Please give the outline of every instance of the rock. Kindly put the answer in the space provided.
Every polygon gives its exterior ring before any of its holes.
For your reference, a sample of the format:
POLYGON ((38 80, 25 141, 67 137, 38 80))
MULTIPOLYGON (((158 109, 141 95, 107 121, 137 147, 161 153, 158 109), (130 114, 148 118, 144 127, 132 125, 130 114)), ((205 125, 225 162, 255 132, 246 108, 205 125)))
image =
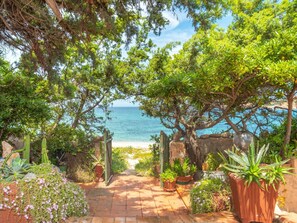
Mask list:
POLYGON ((170 163, 172 164, 174 160, 174 159, 178 159, 183 160, 186 156, 186 152, 185 143, 183 142, 177 142, 171 141, 169 145, 170 149, 169 152, 170 150, 170 163))
POLYGON ((36 174, 32 173, 28 173, 24 176, 23 180, 24 179, 27 180, 25 179, 29 180, 36 179, 36 174))
POLYGON ((8 137, 7 141, 12 144, 15 149, 22 149, 24 146, 24 139, 22 138, 17 137, 13 135, 12 135, 8 137))
MULTIPOLYGON (((4 141, 2 141, 2 148, 3 150, 2 157, 5 158, 12 152, 13 148, 10 144, 4 141)), ((12 160, 16 158, 20 157, 19 153, 13 153, 10 157, 7 162, 8 165, 10 165, 12 160)))

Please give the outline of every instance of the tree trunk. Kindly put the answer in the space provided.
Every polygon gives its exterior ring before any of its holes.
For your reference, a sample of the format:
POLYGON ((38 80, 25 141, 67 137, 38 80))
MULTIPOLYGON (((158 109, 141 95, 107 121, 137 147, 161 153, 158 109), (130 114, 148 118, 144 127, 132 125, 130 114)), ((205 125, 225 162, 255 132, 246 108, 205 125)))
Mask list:
POLYGON ((72 128, 75 129, 76 129, 79 123, 79 121, 81 117, 82 112, 86 102, 88 95, 88 90, 86 90, 86 93, 82 94, 79 107, 76 112, 74 120, 72 124, 72 128))
POLYGON ((197 140, 197 135, 195 130, 193 129, 188 129, 187 128, 185 137, 186 148, 187 152, 192 163, 195 163, 198 169, 202 171, 202 167, 203 155, 199 147, 197 140))
POLYGON ((283 145, 280 151, 280 155, 284 158, 285 154, 284 154, 286 146, 289 144, 291 136, 292 124, 292 119, 293 105, 295 92, 297 88, 297 84, 295 80, 293 88, 289 93, 287 96, 288 109, 287 116, 286 134, 285 135, 283 145))

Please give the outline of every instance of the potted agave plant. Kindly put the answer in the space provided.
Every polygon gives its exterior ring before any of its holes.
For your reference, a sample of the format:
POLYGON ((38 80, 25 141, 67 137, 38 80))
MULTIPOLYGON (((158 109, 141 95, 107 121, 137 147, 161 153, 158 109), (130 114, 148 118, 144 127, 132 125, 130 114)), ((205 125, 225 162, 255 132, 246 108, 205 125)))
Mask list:
POLYGON ((166 191, 171 192, 176 190, 176 181, 177 173, 172 170, 173 169, 167 168, 164 172, 160 174, 160 177, 163 182, 164 191, 166 191))
POLYGON ((18 189, 18 187, 15 181, 20 179, 24 177, 26 173, 28 173, 30 166, 30 165, 26 163, 26 160, 22 159, 18 157, 18 158, 13 159, 10 165, 6 164, 4 166, 1 166, 0 173, 4 179, 0 179, 0 194, 0 208, 0 219, 7 223, 14 223, 16 222, 21 223, 28 222, 23 215, 17 215, 14 211, 9 208, 5 208, 5 202, 10 202, 15 200, 17 195, 18 189))
POLYGON ((180 160, 181 159, 176 159, 173 161, 173 165, 172 168, 177 174, 177 184, 188 184, 193 178, 194 173, 198 170, 197 169, 195 165, 190 163, 190 160, 187 156, 182 163, 180 160))
POLYGON ((92 164, 93 164, 94 171, 95 173, 96 181, 97 183, 102 176, 104 171, 104 160, 100 157, 102 156, 96 157, 96 156, 92 154, 93 155, 91 155, 94 160, 92 164))
POLYGON ((285 167, 282 165, 288 161, 280 161, 276 159, 274 163, 265 165, 261 163, 267 152, 270 145, 264 145, 260 150, 255 148, 253 142, 246 153, 236 148, 235 149, 226 151, 228 158, 221 155, 224 162, 221 166, 228 172, 232 195, 234 210, 237 215, 241 220, 242 223, 247 223, 252 221, 270 223, 273 221, 275 206, 278 194, 278 190, 280 182, 284 182, 284 174, 290 173, 290 168, 285 167))

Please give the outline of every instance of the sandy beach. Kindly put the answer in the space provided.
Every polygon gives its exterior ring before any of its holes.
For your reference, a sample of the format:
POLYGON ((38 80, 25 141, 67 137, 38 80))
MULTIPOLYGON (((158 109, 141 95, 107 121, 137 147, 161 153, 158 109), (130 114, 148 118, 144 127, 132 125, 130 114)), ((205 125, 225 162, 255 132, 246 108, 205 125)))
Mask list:
POLYGON ((112 144, 113 147, 131 147, 135 148, 148 149, 150 144, 153 144, 153 142, 134 142, 136 141, 131 142, 115 141, 113 141, 112 144))

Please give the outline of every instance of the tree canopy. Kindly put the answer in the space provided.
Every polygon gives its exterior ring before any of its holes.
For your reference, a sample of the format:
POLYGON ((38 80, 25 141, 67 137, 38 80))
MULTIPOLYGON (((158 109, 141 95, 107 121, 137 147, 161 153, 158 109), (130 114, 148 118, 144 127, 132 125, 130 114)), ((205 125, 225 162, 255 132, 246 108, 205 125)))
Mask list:
POLYGON ((187 11, 187 15, 192 18, 194 24, 206 27, 209 26, 210 22, 222 16, 224 12, 225 2, 216 0, 206 1, 164 0, 160 1, 148 0, 137 1, 127 0, 122 1, 112 0, 6 0, 2 0, 0 6, 1 13, 0 20, 0 39, 1 43, 19 49, 23 52, 29 54, 31 60, 33 59, 40 65, 50 74, 54 72, 54 66, 59 62, 64 62, 64 52, 67 45, 80 44, 87 42, 95 37, 104 38, 118 42, 131 42, 132 38, 139 33, 141 21, 145 21, 150 30, 153 30, 156 34, 160 34, 161 29, 169 22, 162 13, 166 10, 182 10, 187 11))
POLYGON ((178 54, 171 56, 168 51, 170 45, 155 52, 148 65, 142 64, 143 71, 132 71, 140 75, 136 85, 139 91, 138 97, 144 110, 148 114, 155 117, 159 117, 165 126, 177 130, 182 133, 188 146, 188 152, 200 167, 203 156, 197 144, 198 130, 212 127, 223 120, 227 122, 235 132, 247 131, 247 120, 251 118, 261 106, 278 97, 280 92, 286 93, 279 83, 287 87, 293 86, 296 73, 296 35, 292 34, 296 32, 296 2, 282 1, 283 2, 265 1, 250 2, 246 1, 239 1, 229 5, 234 17, 233 23, 225 31, 214 26, 207 30, 200 30, 186 43, 178 54), (233 123, 232 119, 236 116, 240 112, 240 122, 233 123))

